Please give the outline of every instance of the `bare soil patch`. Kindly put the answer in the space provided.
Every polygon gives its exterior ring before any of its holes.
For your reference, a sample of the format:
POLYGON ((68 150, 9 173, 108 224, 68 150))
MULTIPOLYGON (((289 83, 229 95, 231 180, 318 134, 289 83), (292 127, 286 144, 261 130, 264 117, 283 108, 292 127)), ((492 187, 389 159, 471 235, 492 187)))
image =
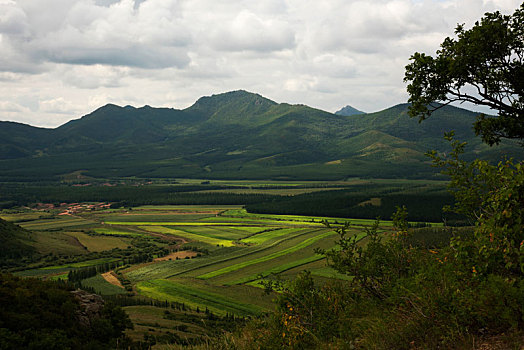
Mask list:
POLYGON ((101 274, 104 279, 108 282, 114 285, 123 289, 124 288, 114 272, 115 271, 111 271, 101 274))

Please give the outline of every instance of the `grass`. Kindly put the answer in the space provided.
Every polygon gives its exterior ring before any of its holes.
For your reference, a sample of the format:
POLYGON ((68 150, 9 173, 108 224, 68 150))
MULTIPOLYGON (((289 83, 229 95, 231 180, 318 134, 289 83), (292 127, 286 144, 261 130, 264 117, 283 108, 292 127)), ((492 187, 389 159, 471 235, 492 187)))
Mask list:
POLYGON ((37 220, 42 219, 51 218, 54 216, 50 213, 42 212, 29 211, 31 212, 11 213, 0 213, 0 218, 7 221, 15 223, 37 220))
POLYGON ((84 247, 80 244, 76 238, 62 232, 40 231, 33 231, 34 242, 30 244, 35 247, 37 251, 44 255, 48 254, 63 255, 82 255, 87 253, 84 247))
POLYGON ((263 244, 257 246, 239 247, 235 246, 231 247, 220 247, 212 246, 217 249, 209 255, 205 255, 195 259, 186 259, 171 261, 165 261, 152 264, 146 264, 138 268, 125 273, 131 280, 136 282, 150 279, 171 277, 180 275, 189 276, 194 276, 214 270, 218 268, 231 265, 236 258, 241 261, 254 257, 263 256, 287 246, 291 246, 300 241, 302 236, 310 235, 313 231, 303 229, 301 230, 297 229, 287 237, 268 241, 263 244))
MULTIPOLYGON (((201 315, 196 313, 187 311, 169 310, 162 308, 151 306, 128 306, 123 308, 130 318, 135 328, 126 330, 126 335, 135 341, 143 341, 145 334, 158 336, 162 336, 169 332, 175 333, 183 339, 190 339, 197 338, 208 333, 210 331, 205 329, 205 323, 203 323, 201 315), (164 318, 167 310, 172 314, 177 316, 175 320, 164 318), (183 325, 185 332, 176 329, 183 325)), ((154 349, 156 349, 161 344, 157 344, 154 349)))
POLYGON ((193 233, 186 230, 174 229, 161 226, 139 226, 139 228, 152 232, 172 235, 196 241, 200 241, 206 243, 214 245, 219 245, 227 247, 234 245, 233 241, 221 239, 193 233))
POLYGON ((93 231, 97 234, 101 235, 118 236, 131 236, 129 237, 138 236, 142 236, 142 234, 134 232, 120 230, 105 228, 95 228, 93 231))
POLYGON ((273 259, 280 256, 286 255, 308 246, 319 240, 335 234, 336 233, 332 231, 328 231, 320 234, 314 237, 309 238, 296 245, 292 247, 287 248, 259 258, 246 261, 242 262, 204 274, 198 277, 203 279, 207 279, 240 269, 244 267, 273 259))
MULTIPOLYGON (((303 270, 317 261, 324 261, 323 257, 315 254, 315 249, 323 249, 327 250, 334 247, 338 238, 337 234, 315 242, 308 246, 291 253, 283 255, 267 261, 250 265, 241 269, 215 277, 211 279, 212 283, 225 285, 240 284, 256 279, 259 275, 266 276, 273 273, 280 274, 290 270, 297 271, 303 270)), ((312 235, 308 235, 298 239, 299 240, 292 239, 279 244, 280 249, 292 247, 299 242, 306 239, 312 235)), ((256 258, 264 255, 252 256, 256 258)))
POLYGON ((95 222, 81 218, 71 217, 66 217, 68 218, 50 219, 38 220, 27 222, 19 223, 24 228, 30 230, 43 230, 56 229, 75 226, 80 226, 92 224, 95 222))
POLYGON ((130 224, 144 222, 149 222, 168 223, 173 221, 190 222, 197 220, 215 216, 215 214, 180 214, 169 212, 158 212, 144 213, 142 212, 138 213, 134 212, 131 214, 122 214, 116 215, 113 213, 109 215, 99 216, 106 223, 111 223, 114 221, 125 222, 130 224))
POLYGON ((107 282, 100 274, 96 274, 98 275, 82 280, 82 286, 91 287, 95 290, 97 294, 106 295, 124 294, 126 293, 125 289, 119 287, 107 282))
POLYGON ((73 269, 100 265, 119 260, 114 258, 101 258, 99 259, 89 260, 87 261, 60 265, 56 265, 33 269, 16 272, 16 275, 27 277, 37 277, 54 276, 63 274, 68 272, 73 269))
POLYGON ((180 275, 195 277, 221 268, 230 266, 238 262, 242 262, 271 254, 287 247, 291 247, 298 243, 305 238, 316 234, 315 231, 307 230, 303 229, 291 234, 287 237, 271 241, 258 246, 238 247, 223 248, 215 254, 208 256, 204 256, 195 260, 184 269, 174 270, 171 276, 180 275))
POLYGON ((322 277, 339 279, 344 280, 351 280, 351 277, 344 274, 339 273, 333 269, 329 267, 326 266, 326 267, 314 269, 310 270, 312 275, 314 276, 318 276, 322 277))
POLYGON ((114 248, 119 248, 123 249, 127 248, 130 244, 130 242, 120 237, 102 236, 95 236, 80 232, 70 232, 66 233, 76 238, 82 245, 86 247, 88 251, 93 252, 99 252, 113 249, 114 248))
POLYGON ((118 225, 141 226, 240 226, 238 227, 246 226, 246 224, 241 222, 190 222, 192 221, 184 222, 154 222, 150 221, 136 222, 111 221, 110 221, 108 222, 104 222, 105 224, 114 225, 118 225))
POLYGON ((251 244, 261 244, 269 240, 281 237, 297 231, 299 229, 277 229, 269 231, 263 232, 262 232, 241 240, 241 242, 251 244))
POLYGON ((90 260, 76 263, 71 263, 62 265, 58 265, 41 268, 41 270, 52 270, 65 268, 74 269, 93 266, 101 265, 107 263, 113 262, 119 260, 115 258, 101 258, 99 259, 90 260))
MULTIPOLYGON (((271 296, 262 296, 257 282, 273 274, 278 274, 290 278, 306 268, 310 268, 313 275, 319 278, 345 278, 324 267, 323 257, 314 253, 314 248, 331 249, 339 236, 320 222, 326 218, 335 227, 348 219, 290 215, 252 214, 237 206, 145 206, 131 210, 89 212, 83 213, 81 217, 63 217, 52 219, 42 219, 36 216, 34 221, 23 222, 27 226, 37 228, 34 232, 36 244, 42 248, 53 247, 53 253, 60 251, 72 254, 84 254, 88 251, 100 251, 115 248, 125 248, 132 243, 132 237, 154 235, 161 239, 158 234, 175 236, 191 241, 185 245, 202 248, 204 252, 201 256, 190 259, 152 262, 134 265, 121 271, 139 294, 162 301, 175 301, 203 310, 207 307, 214 313, 222 315, 229 313, 243 316, 259 314, 272 308, 271 296), (87 225, 93 234, 71 230, 75 225, 87 225)), ((27 276, 62 278, 72 269, 98 265, 117 260, 110 258, 58 265, 18 273, 27 276)), ((83 285, 92 287, 101 294, 125 293, 123 289, 112 285, 98 275, 83 281, 83 285)), ((371 225, 375 220, 349 220, 353 231, 364 237, 363 227, 371 225)), ((391 223, 381 222, 382 229, 386 229, 391 223)), ((160 326, 159 333, 168 330, 160 326)))
POLYGON ((324 259, 321 255, 316 254, 309 257, 298 260, 292 261, 282 265, 268 269, 262 272, 255 275, 250 275, 226 284, 245 284, 258 279, 266 277, 272 274, 277 274, 293 268, 307 264, 311 262, 324 259))
POLYGON ((173 281, 162 279, 154 279, 156 280, 145 281, 137 283, 136 288, 140 294, 159 300, 164 300, 184 303, 192 308, 201 307, 206 307, 214 313, 221 315, 228 313, 244 316, 259 314, 265 310, 257 306, 238 302, 231 298, 202 289, 193 287, 188 283, 178 283, 173 281))

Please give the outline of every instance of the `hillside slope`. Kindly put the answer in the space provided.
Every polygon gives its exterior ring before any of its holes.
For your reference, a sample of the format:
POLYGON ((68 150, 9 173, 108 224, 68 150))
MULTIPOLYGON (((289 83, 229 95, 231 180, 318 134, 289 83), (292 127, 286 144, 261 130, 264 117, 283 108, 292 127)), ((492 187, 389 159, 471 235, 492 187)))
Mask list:
POLYGON ((30 256, 36 253, 35 248, 29 244, 31 241, 31 233, 17 225, 6 221, 0 218, 0 266, 8 266, 24 257, 30 256))
POLYGON ((447 150, 442 138, 443 131, 456 130, 458 138, 469 142, 472 146, 470 153, 476 156, 494 158, 503 154, 521 154, 521 149, 512 144, 488 149, 474 134, 471 127, 476 114, 459 108, 445 106, 422 124, 407 116, 407 104, 398 105, 376 113, 345 116, 337 115, 303 105, 279 104, 259 95, 240 90, 201 98, 190 107, 183 110, 161 108, 106 105, 79 119, 71 121, 55 129, 43 129, 15 123, 0 122, 0 181, 17 181, 55 180, 74 172, 82 171, 85 175, 96 178, 135 177, 257 178, 292 179, 337 179, 351 177, 431 177, 436 172, 428 166, 424 154, 428 149, 447 150))

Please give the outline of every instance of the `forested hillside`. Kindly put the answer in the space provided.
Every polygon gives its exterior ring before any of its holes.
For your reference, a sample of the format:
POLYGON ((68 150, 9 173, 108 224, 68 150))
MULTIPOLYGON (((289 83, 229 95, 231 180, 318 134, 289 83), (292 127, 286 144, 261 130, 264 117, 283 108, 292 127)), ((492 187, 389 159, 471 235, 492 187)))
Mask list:
POLYGON ((71 287, 63 284, 35 279, 23 279, 7 274, 0 274, 0 299, 2 303, 0 310, 0 349, 108 349, 115 348, 117 339, 122 336, 122 332, 131 325, 128 317, 120 308, 104 303, 101 298, 97 299, 93 296, 93 302, 81 304, 81 299, 74 296, 71 287), (91 308, 88 313, 87 307, 91 308))
POLYGON ((450 106, 440 109, 431 120, 421 125, 407 116, 407 104, 398 105, 376 113, 346 116, 333 114, 303 105, 279 104, 256 94, 240 90, 199 99, 193 106, 183 110, 161 108, 106 105, 79 119, 71 121, 55 129, 43 129, 10 122, 0 122, 0 181, 28 181, 57 180, 76 172, 84 176, 98 178, 135 177, 148 178, 169 177, 279 179, 342 179, 350 177, 426 178, 435 176, 435 171, 428 167, 424 154, 428 149, 447 150, 442 138, 443 132, 454 129, 460 138, 471 144, 468 154, 493 159, 501 154, 520 155, 515 145, 508 143, 495 148, 488 148, 475 137, 471 124, 477 113, 450 106))
POLYGON ((12 223, 6 221, 0 218, 0 266, 7 266, 18 263, 25 257, 31 257, 37 251, 29 244, 32 238, 30 232, 12 223))

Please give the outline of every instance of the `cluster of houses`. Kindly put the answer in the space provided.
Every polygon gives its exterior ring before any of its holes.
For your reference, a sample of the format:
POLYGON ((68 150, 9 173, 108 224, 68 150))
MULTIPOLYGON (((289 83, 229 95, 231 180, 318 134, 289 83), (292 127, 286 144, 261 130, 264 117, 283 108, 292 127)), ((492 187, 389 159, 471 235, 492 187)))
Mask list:
POLYGON ((99 210, 106 209, 110 208, 111 204, 104 202, 95 203, 94 204, 88 203, 62 203, 58 206, 48 203, 38 203, 35 207, 39 210, 44 210, 59 209, 63 210, 57 215, 73 215, 81 212, 99 210))

